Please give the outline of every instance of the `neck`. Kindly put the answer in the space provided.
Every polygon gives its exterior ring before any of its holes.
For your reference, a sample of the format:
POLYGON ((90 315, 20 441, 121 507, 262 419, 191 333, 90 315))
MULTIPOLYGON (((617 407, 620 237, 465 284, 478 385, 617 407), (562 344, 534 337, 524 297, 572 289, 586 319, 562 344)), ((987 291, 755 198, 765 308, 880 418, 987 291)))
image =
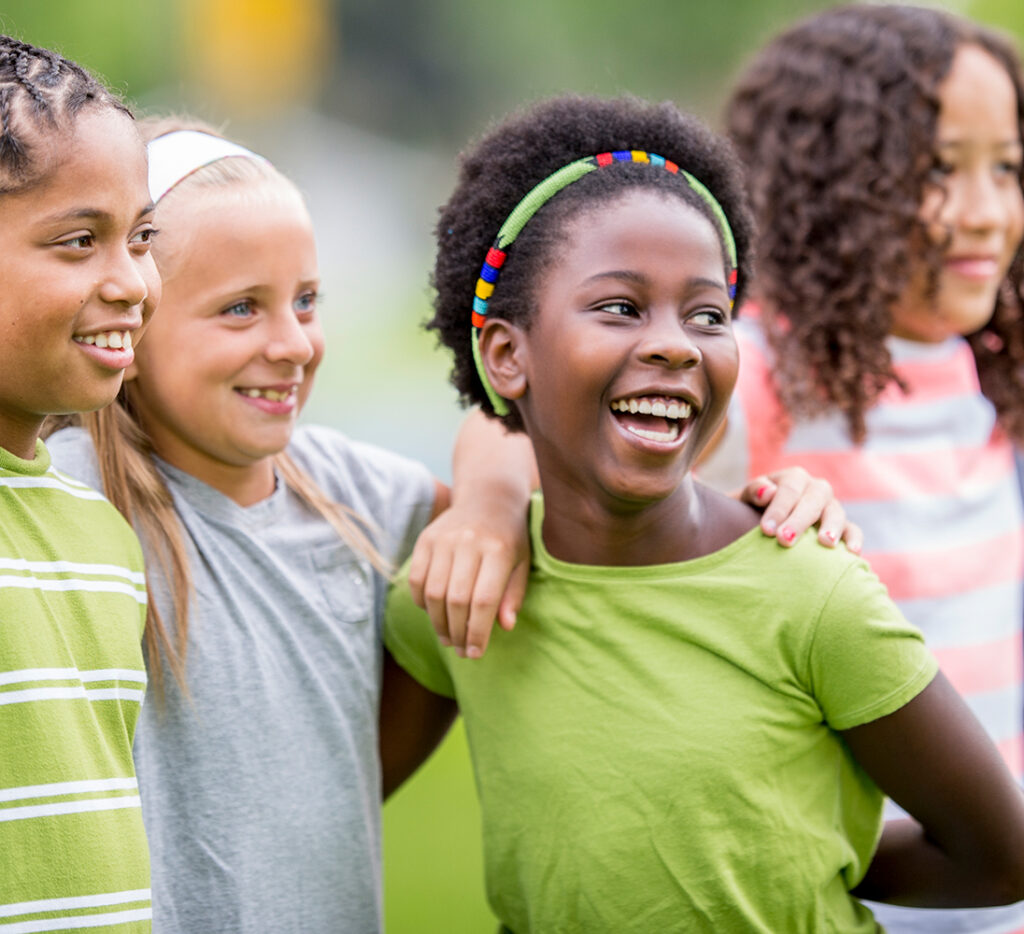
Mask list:
POLYGON ((599 502, 595 499, 541 480, 541 486, 545 499, 544 520, 542 532, 545 546, 552 556, 563 561, 580 564, 612 566, 636 566, 676 562, 699 556, 703 546, 706 511, 703 494, 689 474, 669 497, 655 502, 640 504, 611 500, 599 502))
POLYGON ((243 507, 251 506, 271 496, 275 488, 275 478, 272 458, 268 456, 252 464, 240 466, 207 461, 196 457, 183 456, 180 452, 163 452, 156 448, 156 454, 168 463, 198 479, 243 507))
POLYGON ((0 446, 16 457, 28 461, 35 460, 36 444, 43 426, 44 418, 32 418, 27 420, 19 418, 7 417, 0 410, 0 446))

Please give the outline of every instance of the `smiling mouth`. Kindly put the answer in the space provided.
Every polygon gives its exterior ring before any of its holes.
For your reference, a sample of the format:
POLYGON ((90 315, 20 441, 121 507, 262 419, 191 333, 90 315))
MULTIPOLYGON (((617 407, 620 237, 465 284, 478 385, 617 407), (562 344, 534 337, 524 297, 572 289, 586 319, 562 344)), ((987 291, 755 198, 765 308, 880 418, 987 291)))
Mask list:
POLYGON ((636 396, 616 400, 611 403, 610 407, 620 425, 627 431, 643 439, 663 443, 670 443, 678 440, 685 424, 692 414, 692 406, 684 400, 667 396, 636 396))
POLYGON ((131 331, 125 330, 123 331, 110 331, 81 336, 73 336, 74 341, 79 343, 96 346, 102 349, 113 349, 129 351, 133 348, 131 331))
POLYGON ((298 387, 294 386, 287 389, 279 390, 268 388, 264 389, 260 388, 239 388, 235 390, 242 395, 251 398, 260 398, 275 402, 282 402, 294 400, 297 395, 298 387))

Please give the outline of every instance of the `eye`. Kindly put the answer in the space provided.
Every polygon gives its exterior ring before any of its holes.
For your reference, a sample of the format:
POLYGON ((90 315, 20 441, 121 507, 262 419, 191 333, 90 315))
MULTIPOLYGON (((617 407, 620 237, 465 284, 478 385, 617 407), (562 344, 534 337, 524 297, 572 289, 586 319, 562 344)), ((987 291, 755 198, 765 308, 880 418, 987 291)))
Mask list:
POLYGON ((598 310, 619 317, 634 317, 638 315, 639 311, 636 305, 629 301, 620 299, 603 303, 598 306, 598 310))
POLYGON ((221 314, 226 317, 238 320, 243 320, 251 317, 256 313, 253 304, 250 300, 244 300, 233 304, 224 309, 221 314))
POLYGON ((995 167, 996 174, 1002 176, 1008 176, 1016 178, 1020 176, 1022 165, 1020 160, 1012 159, 1005 159, 998 162, 995 167))
POLYGON ((728 320, 726 315, 722 311, 712 308, 702 308, 689 315, 687 320, 695 325, 705 327, 716 327, 724 325, 728 320))
POLYGON ((90 233, 82 234, 63 240, 57 242, 58 246, 81 250, 91 248, 94 244, 95 240, 94 235, 90 233))
POLYGON ((296 312, 300 314, 310 314, 316 311, 318 305, 322 298, 321 294, 314 290, 311 290, 300 295, 294 301, 293 306, 296 312))
POLYGON ((929 171, 929 177, 932 181, 941 183, 944 180, 953 175, 956 170, 956 166, 949 161, 938 157, 935 157, 929 171))
POLYGON ((146 227, 134 233, 130 239, 130 243, 144 246, 147 248, 152 245, 153 240, 157 237, 159 231, 152 227, 146 227))

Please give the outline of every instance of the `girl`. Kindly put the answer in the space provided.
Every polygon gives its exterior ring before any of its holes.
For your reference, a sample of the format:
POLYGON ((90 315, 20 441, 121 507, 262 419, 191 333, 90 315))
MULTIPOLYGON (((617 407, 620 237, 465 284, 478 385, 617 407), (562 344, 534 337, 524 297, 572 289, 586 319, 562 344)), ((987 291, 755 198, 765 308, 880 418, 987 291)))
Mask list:
POLYGON ((147 187, 144 147, 127 109, 81 67, 47 50, 0 35, 0 387, 0 868, 0 927, 14 931, 51 931, 100 925, 109 932, 150 931, 149 865, 131 746, 146 679, 139 643, 146 602, 141 551, 129 526, 102 497, 54 469, 39 434, 46 415, 98 408, 113 399, 161 290, 150 250, 153 210, 147 187))
MULTIPOLYGON (((147 553, 152 593, 147 640, 148 666, 160 691, 144 712, 135 751, 153 857, 154 916, 160 932, 379 930, 379 802, 433 747, 451 720, 451 704, 431 696, 390 663, 384 667, 382 766, 377 755, 381 660, 379 626, 388 564, 405 559, 418 532, 447 502, 448 492, 417 464, 320 428, 294 427, 324 349, 316 308, 318 272, 311 222, 298 190, 265 160, 203 129, 168 121, 150 127, 150 181, 161 232, 155 254, 165 285, 161 309, 114 406, 50 438, 55 457, 69 470, 101 487, 140 531, 147 553)), ((456 477, 466 476, 448 520, 451 536, 436 531, 420 560, 422 585, 450 634, 491 621, 518 547, 530 478, 525 441, 500 440, 501 427, 490 423, 461 439, 456 477), (462 597, 444 599, 448 570, 462 597)))
MULTIPOLYGON (((865 555, 909 620, 921 628, 946 673, 994 739, 1016 777, 1022 771, 1022 579, 1024 575, 1024 515, 1013 463, 1013 448, 1024 440, 1024 329, 1022 325, 1022 79, 1014 48, 990 31, 935 10, 868 5, 825 11, 770 42, 741 77, 728 108, 728 128, 747 167, 760 234, 755 302, 738 331, 743 363, 722 443, 700 475, 723 484, 795 462, 829 479, 866 533, 870 549, 865 555)), ((877 912, 888 931, 1024 932, 1024 904, 987 912, 919 912, 888 908, 877 912)))
POLYGON ((696 483, 689 470, 726 410, 738 367, 730 308, 747 286, 751 229, 736 165, 727 147, 672 106, 568 97, 543 104, 500 125, 464 158, 458 184, 439 221, 434 327, 456 356, 454 378, 462 394, 527 433, 535 449, 542 493, 530 513, 534 568, 515 634, 497 632, 485 659, 470 664, 437 647, 429 622, 400 587, 389 602, 385 636, 392 655, 424 685, 457 700, 466 721, 483 811, 488 889, 492 906, 510 931, 875 931, 875 921, 855 895, 926 904, 983 904, 1012 901, 1024 892, 1024 800, 997 753, 864 563, 846 552, 811 547, 805 540, 789 552, 767 545, 749 508, 696 483), (882 788, 918 819, 887 827, 879 840, 882 788))

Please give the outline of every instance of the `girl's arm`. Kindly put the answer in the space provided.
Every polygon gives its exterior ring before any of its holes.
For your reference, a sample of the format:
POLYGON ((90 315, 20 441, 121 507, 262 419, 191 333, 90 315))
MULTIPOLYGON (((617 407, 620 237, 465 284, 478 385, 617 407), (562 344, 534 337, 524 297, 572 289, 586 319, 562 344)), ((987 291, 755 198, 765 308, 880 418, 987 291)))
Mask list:
MULTIPOLYGON (((438 483, 435 516, 443 512, 421 533, 414 550, 408 576, 414 601, 428 612, 441 641, 466 657, 479 658, 486 649, 495 618, 504 629, 512 630, 525 593, 530 555, 526 516, 530 495, 539 483, 532 447, 525 433, 508 433, 502 424, 476 410, 468 415, 460 429, 453 455, 453 491, 438 483)), ((792 545, 811 524, 820 523, 819 541, 830 547, 842 539, 852 551, 859 551, 862 538, 859 527, 845 521, 845 513, 826 481, 815 479, 798 466, 753 479, 736 496, 764 512, 760 527, 784 546, 792 545)))
POLYGON ((455 701, 432 693, 418 683, 395 662, 389 653, 385 651, 380 716, 379 746, 382 770, 382 790, 384 799, 398 788, 428 757, 444 737, 458 712, 455 701))
POLYGON ((925 907, 970 907, 1003 904, 1024 900, 1024 794, 1011 777, 994 745, 955 690, 940 672, 925 690, 897 712, 841 733, 854 756, 880 788, 915 819, 888 822, 869 870, 852 894, 859 897, 898 904, 925 907))

